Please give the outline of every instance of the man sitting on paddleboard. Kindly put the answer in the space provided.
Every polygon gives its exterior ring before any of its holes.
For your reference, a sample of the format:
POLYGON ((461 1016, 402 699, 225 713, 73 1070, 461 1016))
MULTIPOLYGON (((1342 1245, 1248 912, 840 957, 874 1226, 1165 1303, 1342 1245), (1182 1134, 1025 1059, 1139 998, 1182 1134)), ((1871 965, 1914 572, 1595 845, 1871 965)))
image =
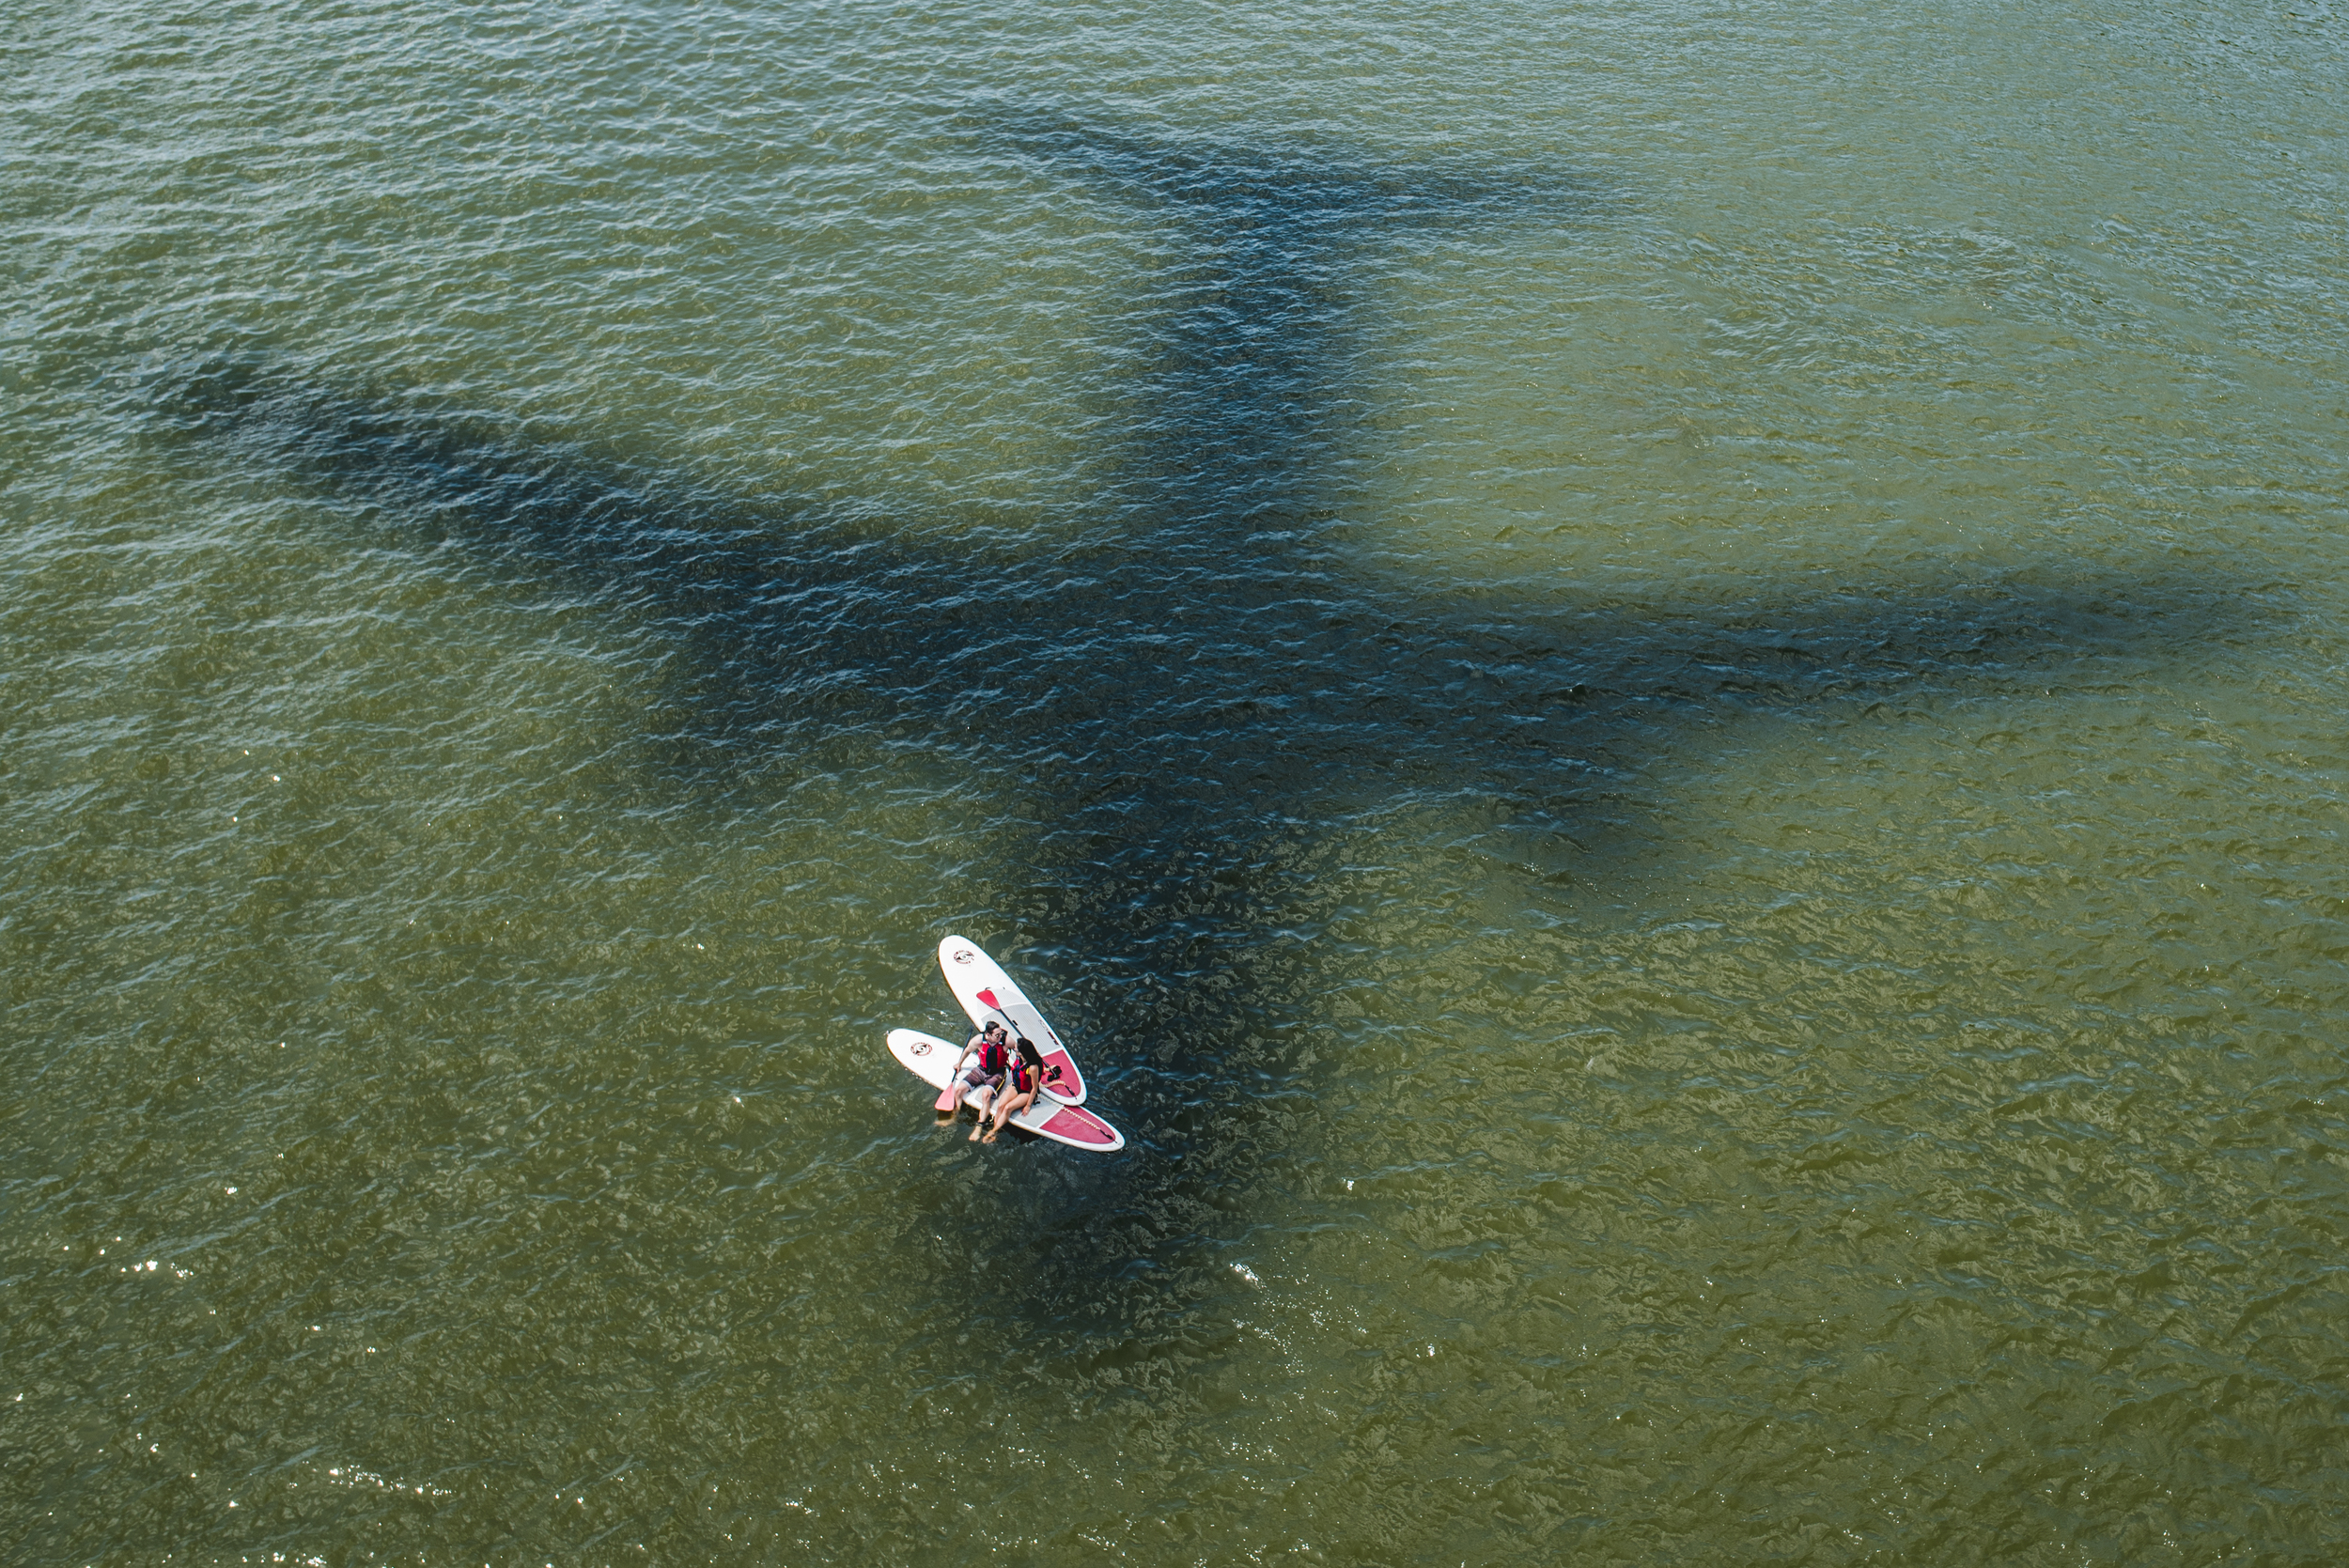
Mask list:
MULTIPOLYGON (((983 1126, 990 1100, 1003 1084, 1009 1063, 1010 1051, 1003 1024, 991 1022, 971 1038, 949 1078, 949 1087, 956 1090, 958 1103, 962 1092, 976 1092, 974 1106, 983 1126)), ((980 1136, 975 1127, 972 1136, 974 1141, 980 1136)), ((949 1110, 941 1123, 953 1113, 949 1110)))

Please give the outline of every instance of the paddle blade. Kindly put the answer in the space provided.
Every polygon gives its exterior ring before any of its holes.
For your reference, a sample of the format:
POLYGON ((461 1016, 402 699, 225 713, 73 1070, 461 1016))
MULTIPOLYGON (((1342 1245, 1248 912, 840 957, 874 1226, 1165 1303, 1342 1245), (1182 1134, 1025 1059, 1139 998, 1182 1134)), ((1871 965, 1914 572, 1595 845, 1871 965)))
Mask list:
POLYGON ((959 1097, 958 1086, 951 1084, 940 1094, 936 1102, 935 1110, 940 1112, 948 1112, 956 1110, 959 1097))
POLYGON ((976 998, 989 1008, 1002 1011, 1001 1005, 991 988, 975 991, 976 998))

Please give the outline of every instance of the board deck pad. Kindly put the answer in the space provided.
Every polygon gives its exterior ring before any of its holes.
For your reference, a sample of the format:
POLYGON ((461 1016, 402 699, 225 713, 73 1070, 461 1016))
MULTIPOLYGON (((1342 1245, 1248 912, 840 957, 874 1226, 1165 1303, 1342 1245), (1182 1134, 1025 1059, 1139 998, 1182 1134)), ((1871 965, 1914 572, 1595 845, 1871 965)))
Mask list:
POLYGON ((1005 1022, 1034 1044, 1047 1067, 1060 1065, 1063 1078, 1042 1090, 1044 1094, 1071 1106, 1082 1104, 1088 1092, 1073 1056, 1034 1003, 1002 968, 976 944, 957 935, 948 935, 939 944, 939 961, 941 971, 957 1000, 977 1027, 989 1022, 1005 1022))
MULTIPOLYGON (((1098 1152, 1114 1152, 1126 1146, 1123 1134, 1098 1116, 1080 1107, 1058 1103, 1039 1095, 1032 1105, 1011 1118, 1008 1124, 1070 1146, 1098 1152)), ((888 1042, 892 1054, 911 1073, 942 1094, 963 1048, 920 1031, 898 1029, 889 1032, 888 1042)), ((972 1096, 966 1093, 962 1099, 967 1106, 972 1096)))

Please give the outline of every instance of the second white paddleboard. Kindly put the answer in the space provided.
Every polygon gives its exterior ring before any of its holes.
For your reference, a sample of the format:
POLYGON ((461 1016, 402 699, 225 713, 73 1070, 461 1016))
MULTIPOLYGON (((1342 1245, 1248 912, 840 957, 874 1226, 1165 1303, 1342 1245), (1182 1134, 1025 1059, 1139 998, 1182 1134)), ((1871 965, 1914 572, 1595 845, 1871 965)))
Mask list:
POLYGON ((1063 1076, 1042 1093, 1071 1106, 1081 1104, 1086 1097, 1085 1082, 1071 1054, 1029 999, 994 960, 970 939, 950 934, 939 945, 939 963, 953 994, 976 1025, 1001 1021, 1034 1042, 1047 1067, 1058 1064, 1063 1076))

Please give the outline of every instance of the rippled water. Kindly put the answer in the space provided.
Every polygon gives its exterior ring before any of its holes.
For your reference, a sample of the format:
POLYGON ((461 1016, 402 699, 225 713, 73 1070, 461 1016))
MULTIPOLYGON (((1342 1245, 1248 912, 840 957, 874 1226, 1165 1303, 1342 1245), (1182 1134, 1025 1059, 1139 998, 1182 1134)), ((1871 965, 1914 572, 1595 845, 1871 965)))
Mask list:
POLYGON ((90 8, 35 0, 6 23, 5 954, 0 1548, 23 1562, 1301 1562, 2335 1560, 2346 1535, 2342 1010, 2349 994, 2341 524, 2349 511, 2344 21, 2336 7, 1060 6, 90 8), (1117 1158, 938 1134, 881 1032, 957 1021, 930 955, 947 929, 984 940, 1048 1006, 1131 1148, 1117 1158))

